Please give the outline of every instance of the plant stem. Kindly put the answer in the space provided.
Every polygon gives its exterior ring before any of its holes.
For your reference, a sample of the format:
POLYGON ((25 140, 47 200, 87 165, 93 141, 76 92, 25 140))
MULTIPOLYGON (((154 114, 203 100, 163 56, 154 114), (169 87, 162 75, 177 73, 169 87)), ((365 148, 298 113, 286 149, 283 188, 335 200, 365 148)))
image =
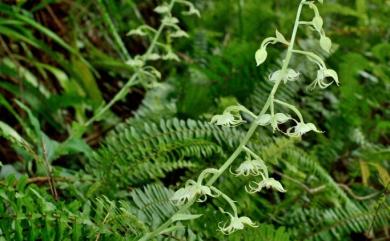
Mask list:
POLYGON ((302 115, 296 107, 292 105, 282 101, 275 99, 274 98, 274 102, 284 106, 292 110, 298 117, 301 123, 302 122, 303 124, 304 120, 303 122, 303 117, 302 115))
POLYGON ((108 104, 106 104, 103 108, 99 109, 97 113, 91 118, 86 122, 84 124, 85 127, 89 126, 91 124, 99 118, 108 110, 118 101, 124 97, 129 89, 136 84, 136 80, 138 75, 140 71, 140 69, 138 69, 132 76, 126 84, 120 90, 110 101, 108 104))
POLYGON ((317 55, 312 52, 305 51, 299 50, 295 50, 295 49, 291 51, 294 53, 301 54, 306 56, 310 59, 311 58, 317 61, 318 61, 319 64, 324 68, 326 67, 325 62, 317 55))
MULTIPOLYGON (((282 80, 286 79, 286 71, 288 67, 293 52, 292 52, 299 24, 300 15, 301 13, 302 7, 306 0, 302 0, 298 8, 293 30, 289 47, 288 48, 286 56, 283 63, 282 70, 282 74, 279 79, 277 79, 266 102, 261 111, 258 115, 255 121, 253 121, 244 137, 237 148, 232 154, 226 161, 210 179, 206 185, 211 187, 218 179, 229 167, 244 149, 247 144, 257 128, 258 127, 257 122, 260 118, 269 108, 274 99, 274 96, 282 80)), ((164 230, 170 226, 174 221, 171 217, 165 222, 152 232, 146 234, 137 241, 146 241, 152 238, 157 235, 164 230)), ((195 198, 183 206, 175 213, 184 213, 196 202, 196 198, 195 198)))

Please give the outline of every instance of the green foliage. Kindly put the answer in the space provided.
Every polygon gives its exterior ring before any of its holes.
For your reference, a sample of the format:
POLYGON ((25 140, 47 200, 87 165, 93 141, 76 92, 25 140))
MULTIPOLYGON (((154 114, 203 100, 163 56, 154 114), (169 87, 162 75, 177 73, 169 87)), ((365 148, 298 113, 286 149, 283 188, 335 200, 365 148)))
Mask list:
POLYGON ((360 233, 376 227, 383 227, 389 222, 390 210, 388 206, 375 212, 373 207, 367 207, 364 205, 358 205, 353 208, 350 206, 346 206, 342 208, 324 208, 298 209, 288 215, 287 219, 288 219, 291 225, 296 227, 297 236, 306 237, 307 240, 328 240, 333 239, 340 240, 345 239, 345 235, 349 233, 360 233), (299 224, 305 224, 303 225, 298 225, 299 224))
POLYGON ((289 78, 283 80, 274 97, 275 102, 267 101, 288 54, 289 37, 298 1, 257 0, 165 1, 128 0, 27 1, 0 2, 0 240, 249 240, 271 241, 316 240, 388 240, 390 167, 389 131, 390 45, 389 3, 382 0, 312 1, 319 9, 307 4, 303 9, 300 26, 294 48, 289 67, 289 78), (226 171, 217 181, 213 176, 240 144, 249 130, 253 135, 231 163, 231 172, 244 174, 248 164, 251 168, 247 173, 267 172, 269 184, 280 192, 270 189, 254 194, 247 194, 248 184, 259 183, 260 176, 233 176, 226 171), (324 70, 322 62, 312 66, 306 62, 320 59, 327 63, 328 81, 335 76, 330 68, 337 72, 340 86, 318 91, 305 87, 310 83, 324 87, 327 83, 319 81, 318 67, 324 70), (308 133, 302 138, 277 137, 301 118, 316 125, 302 128, 324 133, 308 133), (272 111, 266 111, 259 122, 266 127, 252 132, 249 125, 266 104, 275 103, 272 111), (174 205, 171 198, 187 201, 192 194, 208 197, 204 202, 182 207, 174 205), (216 230, 234 231, 232 224, 248 226, 228 236, 216 230), (187 191, 185 199, 172 190, 187 191), (229 216, 232 206, 237 206, 236 216, 229 216), (282 43, 281 48, 270 48, 275 41, 282 43), (274 110, 285 115, 272 118, 274 110), (189 182, 200 173, 204 176, 189 182))
POLYGON ((170 201, 172 191, 158 184, 146 186, 142 189, 136 189, 131 192, 131 201, 113 201, 104 196, 97 198, 93 201, 89 201, 84 204, 76 200, 70 203, 56 202, 41 188, 27 184, 27 179, 23 177, 18 180, 8 178, 6 183, 0 183, 7 188, 0 190, 1 209, 0 220, 0 237, 10 240, 83 240, 87 239, 116 240, 136 240, 146 231, 162 222, 173 214, 177 208, 170 201))
POLYGON ((90 168, 92 172, 97 172, 97 176, 107 182, 107 186, 111 189, 117 185, 118 188, 129 185, 139 185, 146 182, 160 178, 165 177, 168 173, 178 169, 190 169, 195 170, 201 160, 203 163, 206 159, 221 158, 223 155, 223 148, 227 148, 232 146, 237 143, 242 136, 241 132, 230 129, 217 127, 206 122, 190 120, 185 121, 174 118, 175 119, 162 120, 158 123, 148 122, 144 122, 144 120, 134 120, 120 126, 114 131, 108 135, 102 147, 97 151, 90 168), (105 172, 108 168, 111 172, 105 172))

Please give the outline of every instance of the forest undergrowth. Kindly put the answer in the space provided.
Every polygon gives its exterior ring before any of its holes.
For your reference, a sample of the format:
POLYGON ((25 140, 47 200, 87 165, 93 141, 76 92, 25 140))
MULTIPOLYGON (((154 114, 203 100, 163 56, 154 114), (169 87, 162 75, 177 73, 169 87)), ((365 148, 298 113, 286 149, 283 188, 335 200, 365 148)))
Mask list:
POLYGON ((12 1, 0 1, 0 241, 21 240, 187 240, 288 241, 309 240, 382 241, 390 239, 390 137, 390 26, 389 22, 390 2, 386 0, 310 0, 292 1, 268 0, 165 0, 72 0, 12 1))

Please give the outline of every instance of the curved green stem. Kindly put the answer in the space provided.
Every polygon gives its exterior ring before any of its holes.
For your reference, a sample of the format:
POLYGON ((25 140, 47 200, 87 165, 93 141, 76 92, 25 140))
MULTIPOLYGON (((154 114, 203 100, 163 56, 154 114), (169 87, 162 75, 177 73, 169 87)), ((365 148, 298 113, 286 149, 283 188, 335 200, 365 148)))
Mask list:
POLYGON ((302 115, 296 107, 292 105, 282 101, 275 99, 274 102, 284 106, 292 110, 298 117, 301 123, 302 122, 303 124, 304 120, 303 122, 303 117, 302 115))
POLYGON ((291 51, 294 53, 295 53, 307 56, 310 59, 311 58, 315 60, 324 68, 326 68, 325 62, 317 55, 312 52, 307 51, 297 50, 296 51, 295 49, 291 51))
POLYGON ((235 217, 239 216, 238 215, 237 206, 235 204, 234 200, 233 200, 228 196, 224 193, 218 189, 212 186, 210 188, 224 199, 225 199, 225 200, 231 207, 233 211, 235 217))
POLYGON ((251 150, 245 146, 244 145, 244 150, 254 157, 254 158, 259 159, 261 160, 260 156, 259 156, 251 150))
MULTIPOLYGON (((286 78, 286 71, 290 62, 293 51, 294 44, 299 24, 300 15, 302 10, 302 7, 306 0, 302 0, 298 8, 293 30, 291 38, 291 43, 288 48, 286 56, 283 63, 282 70, 282 74, 279 79, 277 79, 265 104, 260 112, 257 117, 255 121, 253 121, 244 137, 237 148, 227 160, 209 180, 206 185, 211 187, 218 179, 229 167, 233 162, 242 152, 257 128, 258 127, 257 122, 260 118, 269 108, 274 99, 275 94, 282 80, 286 78)), ((140 239, 137 241, 145 241, 151 239, 170 226, 174 221, 171 217, 169 219, 152 232, 146 234, 140 239)), ((196 198, 181 207, 176 213, 182 213, 187 211, 195 202, 196 198)))
POLYGON ((198 177, 197 182, 200 186, 201 185, 203 181, 206 176, 206 175, 211 174, 218 172, 218 170, 214 168, 208 168, 204 170, 203 170, 198 177))

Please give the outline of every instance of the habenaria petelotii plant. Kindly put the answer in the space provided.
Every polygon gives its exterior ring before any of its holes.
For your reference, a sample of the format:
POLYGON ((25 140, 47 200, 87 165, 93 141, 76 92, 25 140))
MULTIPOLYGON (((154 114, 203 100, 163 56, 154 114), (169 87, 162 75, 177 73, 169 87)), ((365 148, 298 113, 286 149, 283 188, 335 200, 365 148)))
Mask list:
POLYGON ((161 16, 160 26, 157 28, 144 24, 134 29, 130 30, 127 34, 129 36, 138 36, 149 40, 149 45, 146 51, 141 55, 133 56, 126 60, 126 64, 133 68, 134 71, 132 75, 118 93, 110 101, 110 102, 100 108, 95 115, 84 124, 86 126, 101 118, 108 109, 118 101, 126 96, 132 86, 141 85, 146 88, 150 88, 158 86, 161 73, 149 63, 149 62, 160 60, 167 60, 180 61, 179 57, 174 52, 172 46, 172 39, 188 37, 187 33, 179 27, 179 19, 173 16, 172 13, 173 8, 177 5, 181 5, 186 10, 182 11, 182 15, 195 15, 199 17, 200 13, 191 2, 184 0, 170 0, 169 4, 165 2, 161 5, 158 6, 153 10, 161 16))
MULTIPOLYGON (((195 202, 203 202, 209 198, 221 198, 227 202, 231 208, 230 212, 221 209, 222 213, 228 214, 229 222, 219 225, 219 230, 226 235, 242 229, 246 226, 257 227, 255 223, 248 217, 238 215, 237 206, 233 200, 213 185, 228 168, 234 176, 253 176, 258 179, 246 185, 245 190, 249 193, 257 193, 265 189, 271 189, 281 192, 286 192, 281 183, 270 176, 266 164, 261 157, 248 147, 248 143, 256 129, 260 126, 266 127, 270 126, 274 132, 278 132, 291 137, 300 137, 309 132, 322 132, 312 123, 307 123, 298 109, 293 105, 275 98, 275 94, 282 83, 288 85, 290 81, 296 81, 301 74, 290 67, 290 61, 293 54, 305 55, 309 61, 318 66, 317 77, 309 86, 313 88, 317 86, 324 89, 334 82, 338 84, 338 77, 335 71, 327 68, 322 58, 312 52, 294 49, 298 27, 308 25, 318 32, 320 38, 319 42, 322 49, 329 52, 331 47, 331 40, 326 36, 322 27, 323 21, 316 6, 314 1, 302 0, 299 5, 291 37, 289 42, 277 29, 275 36, 266 38, 255 53, 257 67, 267 60, 267 49, 270 44, 282 44, 288 47, 281 69, 275 71, 268 77, 274 84, 265 104, 259 114, 255 114, 243 106, 239 105, 228 107, 222 114, 214 116, 211 120, 212 124, 228 127, 233 127, 251 122, 249 128, 240 144, 222 166, 217 169, 213 168, 208 168, 201 172, 196 181, 192 180, 187 181, 185 186, 176 191, 172 198, 173 202, 180 206, 179 211, 171 218, 150 233, 146 234, 141 240, 147 240, 159 234, 171 231, 175 229, 174 223, 178 221, 191 220, 201 216, 188 214, 188 210, 195 202), (304 6, 313 10, 314 16, 311 21, 301 21, 301 12, 304 6), (245 161, 233 168, 232 164, 241 154, 245 154, 245 161), (279 128, 280 124, 286 125, 292 123, 291 127, 284 131, 279 128), (290 110, 290 113, 282 113, 284 109, 290 110), (243 118, 241 114, 246 114, 248 121, 243 118)), ((321 4, 322 0, 318 0, 321 4)))

